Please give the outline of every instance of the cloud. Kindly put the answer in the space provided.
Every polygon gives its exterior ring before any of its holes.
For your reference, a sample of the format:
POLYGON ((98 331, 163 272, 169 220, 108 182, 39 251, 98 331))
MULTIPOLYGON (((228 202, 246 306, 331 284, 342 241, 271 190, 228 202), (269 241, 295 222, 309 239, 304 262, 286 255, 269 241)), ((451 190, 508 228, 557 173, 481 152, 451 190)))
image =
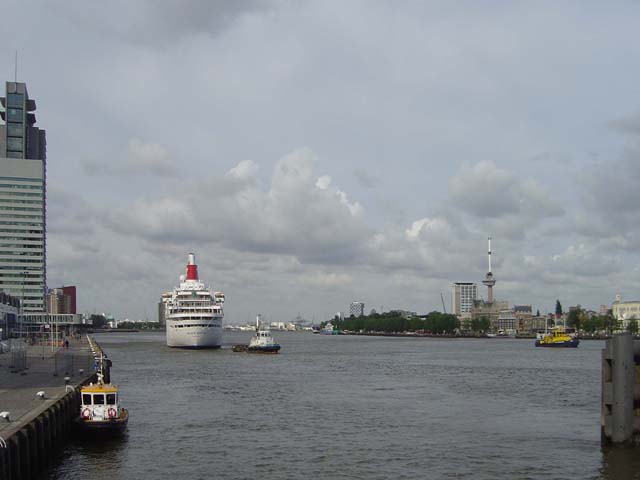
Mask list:
POLYGON ((169 176, 178 176, 180 172, 177 166, 165 147, 160 144, 151 142, 145 142, 138 138, 132 138, 129 142, 125 156, 125 161, 119 162, 116 160, 87 160, 83 163, 83 167, 86 174, 91 176, 98 175, 110 175, 114 176, 133 175, 148 176, 150 175, 164 177, 169 176))
POLYGON ((204 0, 190 0, 187 4, 174 0, 143 0, 133 4, 123 0, 119 0, 106 5, 95 4, 89 5, 81 1, 71 1, 69 10, 55 9, 53 14, 65 17, 78 28, 94 28, 104 34, 126 39, 130 43, 143 45, 156 48, 165 48, 174 42, 202 34, 214 36, 222 33, 246 16, 255 13, 267 11, 271 8, 271 1, 240 0, 217 2, 211 2, 204 0), (121 15, 125 10, 127 15, 121 15))
POLYGON ((401 8, 384 2, 265 1, 181 2, 171 0, 97 3, 74 0, 60 3, 10 1, 11 21, 4 24, 3 58, 14 58, 11 43, 20 45, 24 79, 38 104, 38 125, 47 130, 48 273, 52 282, 78 283, 80 302, 88 309, 116 309, 130 317, 154 311, 159 292, 171 286, 183 268, 185 250, 196 249, 206 276, 229 293, 228 321, 234 323, 268 304, 285 319, 294 309, 317 314, 342 310, 356 297, 371 305, 392 297, 397 307, 425 311, 440 306, 439 293, 454 281, 479 281, 486 270, 486 236, 493 234, 498 297, 533 302, 566 295, 584 303, 610 301, 612 287, 592 290, 599 283, 640 291, 638 205, 638 113, 627 115, 606 128, 607 120, 638 110, 634 45, 627 41, 638 29, 628 6, 554 5, 553 11, 536 3, 449 8, 430 2, 404 2, 401 8), (345 282, 331 295, 316 295, 323 282, 345 282), (620 138, 615 132, 625 133, 626 152, 619 156, 620 138), (604 85, 614 85, 608 96, 593 96, 604 85))
POLYGON ((47 194, 47 233, 50 235, 57 234, 75 237, 79 235, 85 235, 93 232, 96 225, 96 219, 101 213, 92 206, 80 195, 74 192, 70 192, 59 187, 55 186, 49 186, 47 194))
POLYGON ((344 286, 352 283, 353 279, 349 274, 344 273, 322 272, 315 272, 315 273, 303 275, 298 279, 303 283, 314 286, 329 287, 344 286))
POLYGON ((124 173, 152 175, 174 175, 179 172, 176 165, 165 147, 157 143, 145 142, 137 138, 130 139, 127 154, 127 162, 123 169, 124 173))
POLYGON ((537 219, 562 215, 564 209, 532 178, 523 179, 508 171, 499 168, 491 161, 482 161, 473 166, 464 166, 458 174, 450 179, 449 184, 450 197, 454 205, 464 212, 479 218, 497 219, 513 214, 524 215, 531 219, 537 219))
POLYGON ((361 206, 356 202, 350 202, 346 193, 332 186, 328 176, 316 177, 314 172, 317 159, 309 149, 299 149, 281 158, 275 165, 270 188, 264 192, 257 181, 257 166, 251 162, 243 161, 222 176, 210 177, 187 185, 184 189, 153 199, 138 199, 129 208, 110 214, 109 227, 120 233, 135 235, 154 243, 169 242, 194 243, 204 241, 216 242, 229 248, 260 253, 290 254, 308 262, 354 262, 358 254, 359 246, 366 238, 368 230, 361 218, 361 206))
POLYGON ((609 124, 612 129, 617 132, 625 134, 638 135, 640 134, 640 112, 636 112, 625 117, 617 119, 613 121, 609 124))
POLYGON ((353 173, 354 176, 359 185, 367 189, 372 189, 376 187, 379 183, 379 178, 372 174, 368 171, 364 169, 356 169, 353 173))
POLYGON ((239 163, 239 164, 228 171, 225 176, 233 178, 241 181, 246 180, 251 181, 255 180, 258 173, 259 167, 257 164, 250 160, 246 160, 239 163))

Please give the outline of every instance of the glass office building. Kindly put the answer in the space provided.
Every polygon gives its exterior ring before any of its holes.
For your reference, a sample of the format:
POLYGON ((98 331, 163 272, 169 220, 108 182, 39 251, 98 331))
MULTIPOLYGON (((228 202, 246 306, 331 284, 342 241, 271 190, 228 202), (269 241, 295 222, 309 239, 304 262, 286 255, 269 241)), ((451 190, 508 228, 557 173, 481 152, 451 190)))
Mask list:
POLYGON ((35 100, 29 99, 25 83, 6 82, 6 97, 0 97, 0 117, 4 122, 0 127, 0 290, 22 300, 23 312, 44 312, 46 289, 46 142, 45 131, 35 127, 35 100))

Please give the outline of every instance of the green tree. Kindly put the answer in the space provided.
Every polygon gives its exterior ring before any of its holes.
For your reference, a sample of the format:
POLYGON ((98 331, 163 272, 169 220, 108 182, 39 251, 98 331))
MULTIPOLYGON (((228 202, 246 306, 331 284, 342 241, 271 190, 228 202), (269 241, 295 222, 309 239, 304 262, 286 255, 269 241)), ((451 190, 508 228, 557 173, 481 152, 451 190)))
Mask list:
POLYGON ((103 315, 93 314, 90 317, 90 319, 94 328, 103 328, 107 323, 106 319, 103 315))
POLYGON ((575 328, 578 332, 580 329, 582 317, 582 313, 581 309, 575 308, 570 310, 567 319, 567 325, 572 328, 575 328))
POLYGON ((559 318, 563 313, 562 306, 559 300, 560 299, 557 299, 555 309, 555 313, 557 318, 559 318))
POLYGON ((475 332, 486 332, 489 330, 490 326, 490 322, 489 318, 483 316, 483 317, 478 318, 474 318, 471 322, 471 329, 475 332))
POLYGON ((629 320, 627 327, 628 332, 632 334, 632 335, 636 335, 638 331, 638 324, 637 319, 633 318, 629 320))
POLYGON ((612 309, 608 309, 607 312, 605 319, 606 319, 605 330, 608 335, 610 335, 615 331, 617 330, 620 322, 614 317, 612 309))

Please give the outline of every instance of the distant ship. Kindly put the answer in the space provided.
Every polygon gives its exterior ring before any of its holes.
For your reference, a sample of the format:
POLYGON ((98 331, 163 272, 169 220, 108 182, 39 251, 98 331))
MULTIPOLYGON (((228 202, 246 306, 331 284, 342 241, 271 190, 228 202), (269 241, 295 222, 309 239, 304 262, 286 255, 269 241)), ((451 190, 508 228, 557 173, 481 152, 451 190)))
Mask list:
POLYGON ((193 348, 219 348, 222 343, 222 322, 224 314, 222 306, 226 296, 221 292, 214 292, 199 280, 194 253, 189 253, 186 275, 180 275, 180 285, 169 294, 163 297, 166 319, 166 339, 168 347, 193 348))

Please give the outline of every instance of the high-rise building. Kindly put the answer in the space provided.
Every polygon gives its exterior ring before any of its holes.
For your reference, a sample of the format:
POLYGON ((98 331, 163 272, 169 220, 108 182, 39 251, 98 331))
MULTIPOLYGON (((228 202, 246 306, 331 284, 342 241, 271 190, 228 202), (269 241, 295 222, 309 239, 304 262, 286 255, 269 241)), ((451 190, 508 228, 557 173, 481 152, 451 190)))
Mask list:
POLYGON ((47 313, 56 314, 76 314, 76 286, 69 286, 67 287, 57 288, 49 290, 47 296, 47 313))
POLYGON ((363 302, 359 302, 355 301, 350 304, 350 316, 354 316, 356 317, 363 316, 364 314, 364 306, 365 306, 363 302))
POLYGON ((66 300, 65 301, 67 306, 68 312, 63 313, 75 314, 77 313, 76 298, 76 286, 62 286, 62 290, 66 300))
POLYGON ((452 299, 452 313, 460 318, 470 318, 474 302, 477 298, 477 286, 475 283, 463 282, 457 282, 453 284, 452 299))
POLYGON ((35 127, 35 101, 29 98, 25 83, 6 82, 6 96, 0 98, 0 117, 5 123, 0 126, 0 290, 21 299, 23 312, 44 312, 46 289, 46 146, 45 131, 35 127))

